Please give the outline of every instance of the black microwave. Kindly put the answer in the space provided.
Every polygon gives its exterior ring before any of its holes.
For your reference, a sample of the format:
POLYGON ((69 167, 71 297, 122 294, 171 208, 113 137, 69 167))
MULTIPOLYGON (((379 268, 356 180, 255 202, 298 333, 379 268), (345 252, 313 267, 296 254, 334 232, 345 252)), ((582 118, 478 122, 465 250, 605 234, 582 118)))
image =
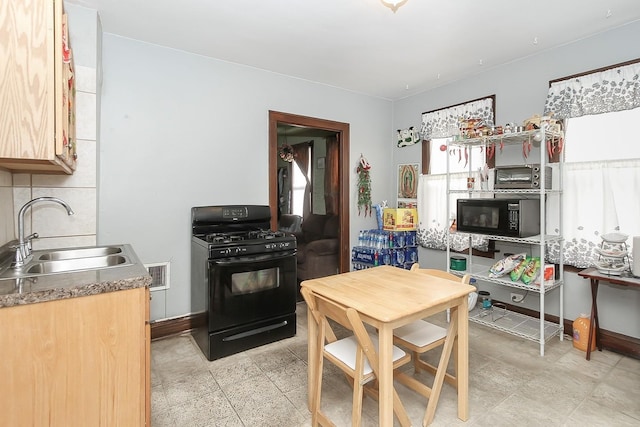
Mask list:
POLYGON ((540 234, 540 199, 491 199, 478 198, 474 199, 457 199, 457 231, 511 237, 522 238, 540 234))

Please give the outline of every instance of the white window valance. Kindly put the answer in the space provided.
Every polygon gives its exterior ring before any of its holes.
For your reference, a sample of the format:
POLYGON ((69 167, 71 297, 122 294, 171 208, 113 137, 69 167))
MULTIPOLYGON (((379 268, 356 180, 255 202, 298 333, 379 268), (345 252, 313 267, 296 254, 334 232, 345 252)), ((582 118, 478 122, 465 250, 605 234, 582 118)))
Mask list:
POLYGON ((556 119, 562 119, 634 109, 640 106, 640 62, 574 78, 570 78, 557 82, 552 83, 545 103, 545 115, 552 115, 556 119))
POLYGON ((424 140, 430 140, 434 138, 442 138, 458 134, 459 118, 479 118, 488 123, 494 123, 494 118, 493 97, 488 97, 482 99, 422 114, 421 134, 424 140))

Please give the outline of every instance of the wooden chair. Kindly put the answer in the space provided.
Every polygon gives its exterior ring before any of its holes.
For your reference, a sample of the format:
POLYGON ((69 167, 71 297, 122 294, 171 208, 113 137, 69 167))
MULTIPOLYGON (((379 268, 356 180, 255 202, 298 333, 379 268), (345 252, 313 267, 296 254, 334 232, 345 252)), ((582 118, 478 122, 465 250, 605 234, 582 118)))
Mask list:
MULTIPOLYGON (((312 413, 312 426, 335 426, 320 409, 322 385, 323 360, 327 359, 343 371, 347 376, 353 388, 352 407, 352 426, 361 426, 361 417, 364 385, 375 379, 379 371, 377 350, 378 346, 376 337, 369 334, 356 310, 339 304, 314 293, 308 289, 303 287, 301 291, 311 313, 310 321, 316 322, 318 332, 316 346, 318 350, 314 362, 316 369, 311 375, 310 379, 312 383, 310 401, 310 409, 312 413), (338 340, 327 319, 333 320, 354 333, 352 335, 338 340)), ((394 388, 394 412, 403 426, 412 425, 394 388)), ((394 345, 393 352, 393 366, 394 370, 410 362, 410 355, 394 345)))
MULTIPOLYGON (((421 359, 420 356, 428 351, 444 345, 447 333, 447 329, 423 320, 418 320, 394 330, 394 343, 403 346, 412 352, 412 356, 414 367, 414 371, 417 373, 423 370, 436 375, 437 371, 437 367, 421 359)), ((451 273, 445 271, 434 269, 419 269, 419 265, 416 263, 411 266, 411 271, 429 275, 463 283, 469 283, 470 279, 470 275, 465 275, 461 278, 451 273)), ((398 381, 411 388, 428 398, 431 396, 431 389, 414 378, 404 374, 395 376, 398 381)), ((454 375, 446 373, 443 380, 457 388, 457 380, 455 374, 455 362, 454 365, 454 375)), ((457 337, 453 345, 453 353, 456 354, 457 346, 457 337)), ((450 321, 449 328, 453 327, 450 321)))

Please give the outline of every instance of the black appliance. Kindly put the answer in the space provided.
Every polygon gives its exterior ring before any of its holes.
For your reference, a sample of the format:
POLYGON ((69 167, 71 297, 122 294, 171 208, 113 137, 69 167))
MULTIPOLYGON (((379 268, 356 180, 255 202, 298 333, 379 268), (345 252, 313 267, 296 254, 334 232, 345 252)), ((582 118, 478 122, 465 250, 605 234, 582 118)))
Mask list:
MULTIPOLYGON (((539 189, 541 186, 542 174, 542 170, 539 164, 528 164, 530 165, 508 166, 495 166, 494 185, 494 189, 539 189)), ((544 185, 544 189, 551 189, 552 185, 552 168, 546 165, 544 169, 545 174, 544 185)))
POLYGON ((214 360, 255 347, 296 335, 296 296, 297 290, 296 261, 296 239, 292 234, 270 230, 270 206, 250 205, 221 206, 193 207, 191 211, 192 229, 191 254, 191 310, 197 319, 192 335, 208 360, 214 360))
POLYGON ((492 199, 479 198, 475 199, 457 199, 457 230, 463 232, 478 233, 499 236, 522 238, 540 234, 540 199, 492 199))

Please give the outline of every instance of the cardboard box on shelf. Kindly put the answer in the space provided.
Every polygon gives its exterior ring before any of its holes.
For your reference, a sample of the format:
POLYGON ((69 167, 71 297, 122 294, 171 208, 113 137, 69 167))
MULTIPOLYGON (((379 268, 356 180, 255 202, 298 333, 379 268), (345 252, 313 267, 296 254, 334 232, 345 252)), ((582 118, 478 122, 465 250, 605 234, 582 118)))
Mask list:
POLYGON ((545 286, 551 286, 554 284, 555 276, 555 265, 551 264, 545 264, 544 267, 536 279, 534 283, 539 286, 543 282, 545 286))
POLYGON ((393 231, 402 231, 415 230, 417 227, 417 209, 412 209, 400 208, 396 209, 392 208, 385 208, 383 214, 383 229, 393 231))

